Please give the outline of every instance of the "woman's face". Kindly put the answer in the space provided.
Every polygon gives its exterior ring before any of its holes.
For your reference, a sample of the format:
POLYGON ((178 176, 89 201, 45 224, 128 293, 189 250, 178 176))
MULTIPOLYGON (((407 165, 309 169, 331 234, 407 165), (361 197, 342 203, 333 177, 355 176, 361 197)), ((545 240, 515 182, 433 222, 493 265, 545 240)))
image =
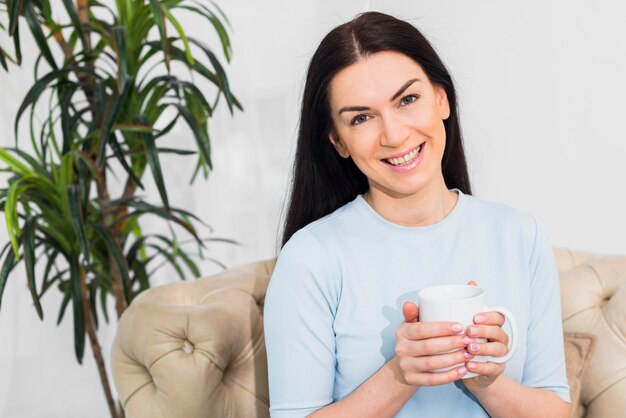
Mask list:
POLYGON ((409 196, 431 187, 445 187, 441 167, 446 138, 443 121, 449 117, 450 111, 446 93, 442 87, 432 85, 419 65, 407 56, 394 51, 384 51, 372 55, 344 69, 335 75, 330 84, 330 100, 333 125, 329 138, 341 156, 345 158, 351 157, 357 166, 367 176, 371 194, 383 194, 396 198, 409 196))

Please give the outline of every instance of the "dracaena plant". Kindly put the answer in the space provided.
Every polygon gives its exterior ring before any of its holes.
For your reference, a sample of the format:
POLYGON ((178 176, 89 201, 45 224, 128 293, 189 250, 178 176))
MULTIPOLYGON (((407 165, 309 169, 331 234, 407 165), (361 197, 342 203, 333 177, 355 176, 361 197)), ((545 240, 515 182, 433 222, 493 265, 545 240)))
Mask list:
POLYGON ((4 212, 10 241, 1 249, 0 302, 5 284, 18 264, 23 264, 34 306, 40 318, 44 315, 40 301, 46 292, 55 288, 64 294, 57 318, 59 323, 70 304, 73 314, 75 356, 82 363, 86 334, 95 356, 112 418, 124 414, 114 402, 96 330, 101 316, 107 321, 107 300, 113 300, 118 318, 134 297, 150 286, 151 275, 160 265, 170 264, 180 277, 200 275, 197 260, 206 256, 205 240, 198 233, 199 220, 194 214, 170 205, 161 162, 163 155, 174 154, 171 158, 191 158, 196 166, 191 181, 200 173, 206 178, 212 166, 208 123, 220 101, 225 101, 231 113, 242 107, 230 90, 228 79, 213 47, 186 34, 180 19, 191 16, 218 47, 219 54, 230 62, 231 52, 226 17, 215 3, 202 0, 118 0, 106 3, 95 0, 0 0, 0 30, 8 36, 0 47, 0 65, 7 71, 20 64, 22 57, 20 31, 28 30, 38 49, 34 70, 34 81, 20 105, 15 120, 16 146, 0 148, 0 167, 8 179, 0 189, 0 209, 4 212), (177 123, 189 126, 189 142, 182 147, 165 147, 162 142, 177 123), (145 216, 158 216, 169 226, 170 234, 149 233, 141 228, 145 216), (152 177, 161 198, 152 203, 141 197, 147 171, 152 177), (180 241, 176 232, 188 235, 180 241))

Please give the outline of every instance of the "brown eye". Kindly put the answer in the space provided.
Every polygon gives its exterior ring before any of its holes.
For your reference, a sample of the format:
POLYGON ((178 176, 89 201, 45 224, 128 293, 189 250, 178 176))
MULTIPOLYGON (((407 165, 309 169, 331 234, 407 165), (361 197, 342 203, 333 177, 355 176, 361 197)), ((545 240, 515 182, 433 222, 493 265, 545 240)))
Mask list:
POLYGON ((401 99, 401 104, 403 105, 407 105, 412 103, 418 99, 419 95, 415 94, 411 94, 406 96, 401 99))
POLYGON ((359 115, 358 115, 351 120, 350 125, 358 125, 368 120, 368 116, 361 114, 359 115))

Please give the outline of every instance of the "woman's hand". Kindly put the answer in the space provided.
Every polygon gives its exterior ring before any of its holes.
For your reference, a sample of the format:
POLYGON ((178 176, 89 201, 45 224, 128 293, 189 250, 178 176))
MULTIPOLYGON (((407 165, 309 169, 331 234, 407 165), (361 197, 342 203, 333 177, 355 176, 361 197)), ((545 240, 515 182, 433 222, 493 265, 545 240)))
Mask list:
MULTIPOLYGON (((502 329, 505 319, 502 314, 495 312, 485 312, 476 315, 474 318, 474 325, 467 328, 466 335, 473 338, 483 338, 488 341, 483 343, 475 342, 470 344, 467 349, 472 354, 476 356, 486 356, 501 357, 507 354, 508 350, 508 336, 502 329)), ((465 364, 469 371, 476 373, 480 376, 465 379, 464 383, 467 389, 474 393, 485 390, 493 384, 504 371, 506 367, 506 363, 484 362, 475 362, 469 361, 465 364)))
POLYGON ((448 322, 439 322, 425 323, 419 322, 419 309, 414 303, 405 302, 403 306, 403 313, 405 320, 398 328, 396 332, 396 343, 395 352, 402 377, 407 384, 418 386, 430 386, 446 384, 460 379, 467 373, 467 369, 463 364, 474 357, 464 349, 470 344, 475 343, 475 338, 463 334, 463 327, 460 323, 448 322), (448 367, 458 365, 450 370, 442 372, 433 372, 433 370, 448 367), (444 352, 455 350, 449 353, 444 352))

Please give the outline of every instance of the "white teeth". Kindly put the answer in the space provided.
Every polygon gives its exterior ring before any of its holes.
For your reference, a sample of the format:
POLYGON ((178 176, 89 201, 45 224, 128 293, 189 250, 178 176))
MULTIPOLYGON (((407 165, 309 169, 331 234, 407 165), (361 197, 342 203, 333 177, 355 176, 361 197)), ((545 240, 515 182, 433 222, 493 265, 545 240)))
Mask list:
POLYGON ((385 160, 395 166, 405 165, 413 161, 417 156, 421 150, 423 146, 423 144, 413 151, 402 157, 396 158, 387 159, 385 160))

